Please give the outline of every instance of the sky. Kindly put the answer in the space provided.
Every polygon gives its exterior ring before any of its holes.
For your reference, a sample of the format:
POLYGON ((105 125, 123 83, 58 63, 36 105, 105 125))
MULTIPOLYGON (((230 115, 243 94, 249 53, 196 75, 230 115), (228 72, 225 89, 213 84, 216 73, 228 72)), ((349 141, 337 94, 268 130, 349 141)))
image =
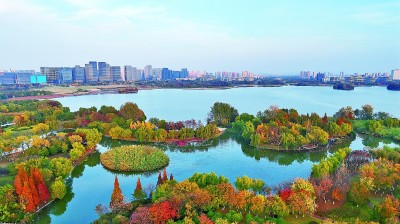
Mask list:
POLYGON ((395 68, 400 68, 400 1, 368 0, 301 0, 248 0, 244 1, 228 0, 156 0, 152 1, 112 0, 0 0, 0 70, 19 69, 31 69, 38 70, 42 66, 66 66, 83 65, 90 60, 105 61, 113 65, 131 65, 141 68, 147 65, 177 69, 185 67, 190 70, 209 71, 240 71, 247 70, 257 73, 282 74, 297 74, 303 70, 338 73, 342 71, 349 74, 357 72, 388 72, 395 68))

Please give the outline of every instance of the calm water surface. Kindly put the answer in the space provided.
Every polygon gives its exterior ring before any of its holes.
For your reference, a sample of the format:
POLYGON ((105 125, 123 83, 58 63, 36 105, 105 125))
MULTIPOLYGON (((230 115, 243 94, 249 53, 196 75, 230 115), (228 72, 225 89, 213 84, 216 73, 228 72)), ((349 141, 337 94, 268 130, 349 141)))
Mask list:
MULTIPOLYGON (((238 109, 240 113, 247 112, 253 114, 272 105, 277 105, 282 108, 295 108, 301 113, 317 112, 321 115, 326 112, 330 116, 342 107, 349 105, 354 108, 358 108, 367 103, 373 105, 377 111, 385 111, 400 117, 400 93, 388 91, 384 88, 377 87, 365 88, 357 88, 353 91, 336 91, 329 87, 281 87, 279 88, 238 88, 226 90, 180 90, 174 89, 141 91, 137 94, 115 95, 96 95, 62 98, 58 99, 62 104, 69 107, 74 111, 81 107, 111 105, 117 108, 127 101, 136 102, 148 118, 155 117, 176 121, 189 119, 204 120, 214 102, 226 102, 238 109)), ((224 175, 233 183, 237 176, 247 175, 253 178, 263 179, 269 186, 292 180, 296 177, 308 178, 311 172, 311 166, 322 158, 327 156, 330 152, 297 153, 282 153, 266 150, 260 151, 242 144, 225 133, 222 137, 208 141, 200 146, 179 148, 172 146, 158 145, 165 149, 170 159, 170 163, 167 168, 168 173, 173 173, 175 179, 179 181, 189 177, 195 172, 210 172, 214 171, 219 175, 224 175)), ((118 175, 120 186, 125 196, 131 200, 138 176, 144 187, 156 184, 158 173, 134 174, 117 174, 104 169, 99 162, 99 152, 75 169, 72 176, 71 189, 63 200, 53 203, 39 214, 39 223, 88 223, 98 218, 94 210, 96 205, 109 203, 115 175, 118 175)), ((374 147, 380 147, 386 144, 393 146, 397 144, 385 139, 358 136, 351 142, 346 143, 342 146, 349 146, 353 149, 361 149, 365 146, 374 147)), ((133 143, 103 139, 98 148, 101 153, 112 147, 133 143)))

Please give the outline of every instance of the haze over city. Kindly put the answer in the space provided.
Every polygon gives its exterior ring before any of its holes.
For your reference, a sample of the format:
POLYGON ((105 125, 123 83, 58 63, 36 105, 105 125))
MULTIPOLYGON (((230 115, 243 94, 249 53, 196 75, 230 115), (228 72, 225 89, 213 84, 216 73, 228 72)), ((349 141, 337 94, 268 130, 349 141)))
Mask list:
POLYGON ((322 2, 310 1, 245 1, 167 1, 127 1, 83 0, 50 1, 36 0, 2 0, 0 4, 0 26, 2 26, 0 64, 0 70, 19 69, 31 69, 38 70, 42 66, 69 66, 86 63, 90 60, 105 61, 117 65, 132 65, 140 67, 150 64, 156 67, 168 67, 174 69, 186 67, 192 70, 207 70, 211 71, 224 70, 238 71, 247 70, 258 73, 287 74, 297 74, 302 70, 329 71, 337 73, 343 71, 348 73, 359 72, 387 72, 400 66, 400 15, 400 1, 326 1, 322 2))

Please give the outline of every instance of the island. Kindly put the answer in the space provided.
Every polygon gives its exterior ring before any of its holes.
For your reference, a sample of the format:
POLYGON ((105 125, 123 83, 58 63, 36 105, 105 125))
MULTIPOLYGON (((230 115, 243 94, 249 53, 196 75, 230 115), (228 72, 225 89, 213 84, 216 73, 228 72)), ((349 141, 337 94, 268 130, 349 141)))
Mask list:
POLYGON ((400 91, 400 83, 390 83, 387 87, 388 90, 396 91, 400 91))
POLYGON ((338 83, 334 85, 333 84, 333 89, 338 90, 354 90, 354 86, 350 84, 346 83, 338 83))

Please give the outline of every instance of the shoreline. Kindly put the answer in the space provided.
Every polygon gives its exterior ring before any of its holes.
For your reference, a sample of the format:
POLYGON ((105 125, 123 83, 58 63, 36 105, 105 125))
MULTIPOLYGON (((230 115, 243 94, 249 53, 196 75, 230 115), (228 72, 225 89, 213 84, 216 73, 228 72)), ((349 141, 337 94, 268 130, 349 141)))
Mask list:
MULTIPOLYGON (((27 96, 10 98, 3 100, 6 102, 18 101, 27 100, 44 100, 61 98, 75 96, 93 95, 114 94, 129 94, 127 93, 118 93, 116 89, 123 87, 128 87, 125 85, 121 85, 117 86, 113 85, 111 86, 96 86, 92 89, 89 89, 83 92, 70 92, 54 91, 52 95, 27 96)), ((160 87, 140 86, 136 87, 139 91, 168 89, 181 90, 226 90, 238 88, 267 88, 290 87, 332 87, 334 84, 316 85, 304 85, 288 84, 286 85, 251 85, 219 87, 204 87, 182 88, 173 88, 175 87, 170 88, 160 87)), ((386 87, 384 86, 378 86, 358 85, 357 87, 386 87)), ((68 87, 57 87, 60 88, 70 88, 68 87)))

